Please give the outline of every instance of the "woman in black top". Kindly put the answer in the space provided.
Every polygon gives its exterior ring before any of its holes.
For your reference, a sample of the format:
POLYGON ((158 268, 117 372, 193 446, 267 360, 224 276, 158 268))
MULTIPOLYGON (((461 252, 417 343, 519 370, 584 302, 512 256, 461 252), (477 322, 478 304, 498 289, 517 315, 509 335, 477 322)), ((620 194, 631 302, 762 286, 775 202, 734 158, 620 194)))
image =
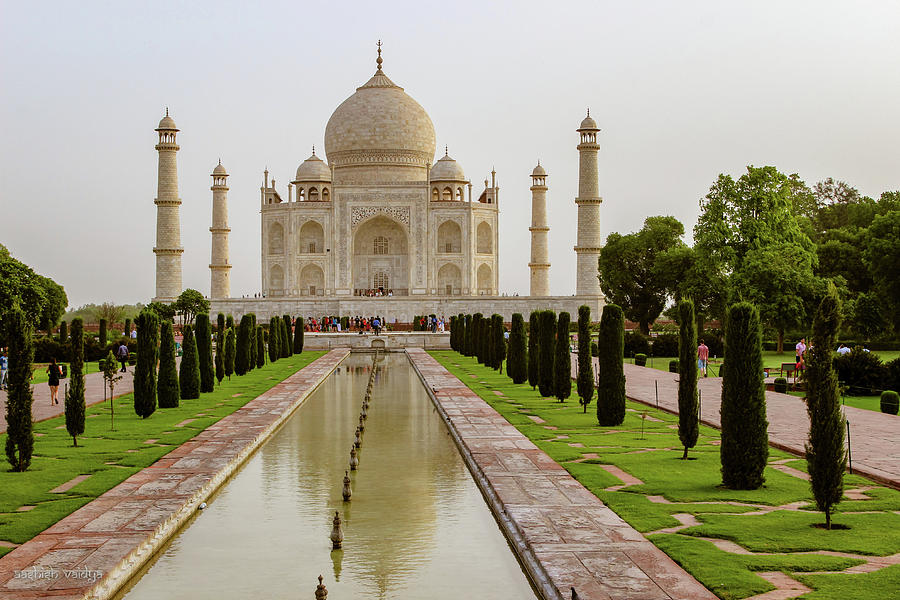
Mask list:
POLYGON ((51 358, 51 362, 48 366, 47 370, 48 376, 48 382, 51 393, 51 404, 59 404, 58 399, 59 378, 61 374, 60 366, 56 362, 56 358, 51 358))

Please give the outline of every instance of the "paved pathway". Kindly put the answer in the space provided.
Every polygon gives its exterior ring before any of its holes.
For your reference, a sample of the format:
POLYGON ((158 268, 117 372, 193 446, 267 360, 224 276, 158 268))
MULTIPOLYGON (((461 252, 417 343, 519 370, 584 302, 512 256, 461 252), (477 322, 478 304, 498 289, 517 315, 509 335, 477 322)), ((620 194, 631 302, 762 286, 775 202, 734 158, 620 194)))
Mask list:
MULTIPOLYGON (((60 381, 58 400, 60 404, 51 404, 49 387, 46 382, 32 385, 34 401, 32 407, 33 418, 35 422, 44 420, 58 416, 64 413, 64 405, 66 384, 70 381, 68 377, 60 381)), ((88 406, 104 401, 104 382, 102 372, 89 372, 85 377, 85 399, 88 406)), ((130 366, 127 373, 119 373, 124 377, 116 383, 114 390, 117 396, 133 392, 133 377, 134 367, 130 366)), ((0 434, 7 430, 6 416, 6 407, 7 391, 0 391, 0 434)), ((96 363, 92 363, 92 368, 96 369, 96 363)))
POLYGON ((409 348, 407 353, 433 393, 473 473, 538 586, 551 598, 570 598, 570 586, 574 586, 580 598, 587 600, 675 600, 711 600, 717 598, 665 554, 620 518, 485 402, 423 350, 409 348))
POLYGON ((208 498, 333 370, 349 351, 337 348, 320 358, 144 469, 1 558, 0 563, 0 598, 7 600, 109 598, 194 514, 199 504, 208 498))
MULTIPOLYGON (((854 471, 887 485, 900 489, 900 417, 847 406, 844 410, 851 427, 851 447, 854 471)), ((809 422, 805 402, 799 397, 768 391, 766 395, 769 440, 771 445, 803 456, 809 428, 809 422)), ((658 381, 660 408, 677 414, 677 374, 625 363, 626 395, 630 398, 653 406, 657 405, 655 387, 658 381)), ((706 424, 720 428, 721 378, 701 378, 698 382, 701 399, 701 420, 706 424)))

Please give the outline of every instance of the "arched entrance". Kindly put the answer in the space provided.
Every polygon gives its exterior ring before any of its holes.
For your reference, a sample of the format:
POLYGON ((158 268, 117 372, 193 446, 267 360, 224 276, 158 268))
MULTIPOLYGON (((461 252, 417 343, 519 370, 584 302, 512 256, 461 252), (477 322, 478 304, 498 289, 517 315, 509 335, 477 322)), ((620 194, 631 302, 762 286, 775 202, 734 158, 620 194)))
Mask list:
POLYGON ((313 296, 324 294, 324 271, 317 265, 313 264, 309 264, 304 266, 300 272, 300 294, 313 296))
POLYGON ((407 295, 409 288, 409 270, 408 241, 406 232, 400 224, 384 216, 376 216, 359 226, 354 235, 353 242, 352 275, 354 294, 363 295, 379 289, 385 294, 391 292, 395 295, 407 295))
POLYGON ((437 283, 438 293, 446 295, 455 295, 461 293, 462 281, 461 271, 458 266, 449 263, 442 266, 438 271, 437 283))

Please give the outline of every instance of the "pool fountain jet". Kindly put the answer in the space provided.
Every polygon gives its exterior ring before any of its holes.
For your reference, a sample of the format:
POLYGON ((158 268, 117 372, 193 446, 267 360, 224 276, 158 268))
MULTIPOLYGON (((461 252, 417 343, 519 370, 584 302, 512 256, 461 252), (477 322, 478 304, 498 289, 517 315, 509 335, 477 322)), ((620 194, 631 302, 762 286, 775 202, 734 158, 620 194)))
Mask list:
POLYGON ((345 475, 343 481, 342 495, 345 502, 350 500, 352 493, 350 484, 351 482, 348 471, 345 471, 345 475))
POLYGON ((357 426, 355 441, 354 440, 354 445, 357 449, 361 447, 361 433, 358 427, 357 426))
POLYGON ((365 423, 364 425, 365 418, 362 413, 359 416, 359 424, 358 426, 362 434, 365 430, 365 423))
POLYGON ((330 538, 332 542, 334 551, 342 548, 342 542, 344 538, 343 532, 341 526, 341 519, 338 511, 335 511, 335 515, 333 519, 333 526, 330 538))
POLYGON ((350 457, 350 461, 349 465, 351 470, 357 470, 359 463, 356 448, 355 446, 351 446, 350 457))
POLYGON ((323 578, 320 574, 318 578, 319 583, 316 589, 315 596, 316 600, 326 600, 328 592, 323 582, 323 578))
POLYGON ((361 412, 360 414, 363 419, 367 419, 367 402, 364 401, 361 408, 361 412))

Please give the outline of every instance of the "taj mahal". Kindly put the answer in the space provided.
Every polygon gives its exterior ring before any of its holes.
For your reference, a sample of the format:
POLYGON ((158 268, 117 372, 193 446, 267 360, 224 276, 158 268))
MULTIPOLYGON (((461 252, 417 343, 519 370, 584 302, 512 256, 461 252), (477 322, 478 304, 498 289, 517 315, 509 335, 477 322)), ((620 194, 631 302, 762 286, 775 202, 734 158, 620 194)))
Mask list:
MULTIPOLYGON (((228 172, 221 162, 212 171, 211 282, 209 293, 212 313, 223 312, 239 316, 254 311, 261 319, 276 315, 381 315, 388 322, 407 322, 419 314, 500 313, 508 320, 513 313, 548 308, 575 314, 579 305, 588 304, 596 320, 603 303, 597 272, 601 244, 597 125, 588 112, 578 128, 579 171, 577 238, 573 247, 578 268, 572 296, 550 296, 547 211, 548 172, 539 164, 531 171, 531 213, 530 296, 500 296, 498 234, 501 197, 495 173, 476 188, 446 149, 436 162, 435 128, 426 110, 385 74, 379 41, 376 73, 335 109, 325 127, 325 161, 315 151, 298 166, 292 180, 279 190, 267 169, 263 174, 259 200, 261 224, 261 297, 233 298, 230 291, 228 172)), ((171 301, 182 292, 182 255, 177 168, 177 126, 168 111, 157 127, 158 174, 155 300, 171 301)), ((522 198, 511 199, 512 206, 522 206, 522 198)))

